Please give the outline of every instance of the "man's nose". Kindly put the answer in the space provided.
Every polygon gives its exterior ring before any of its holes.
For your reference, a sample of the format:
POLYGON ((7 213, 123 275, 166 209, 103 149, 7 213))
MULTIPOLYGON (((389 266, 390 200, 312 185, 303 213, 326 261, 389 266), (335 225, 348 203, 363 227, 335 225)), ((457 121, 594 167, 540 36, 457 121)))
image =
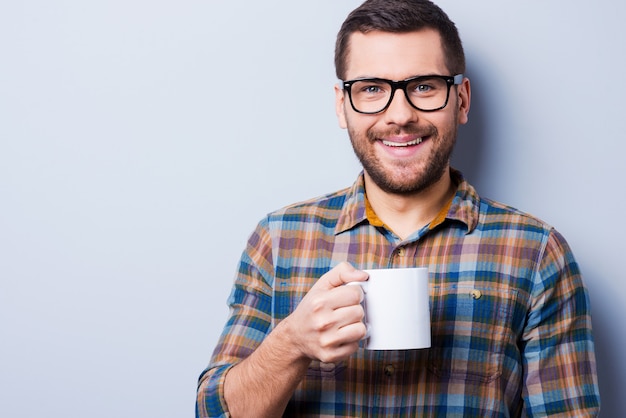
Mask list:
POLYGON ((405 91, 402 89, 396 89, 391 102, 384 113, 385 121, 390 124, 405 125, 408 123, 417 121, 417 111, 408 101, 405 91))

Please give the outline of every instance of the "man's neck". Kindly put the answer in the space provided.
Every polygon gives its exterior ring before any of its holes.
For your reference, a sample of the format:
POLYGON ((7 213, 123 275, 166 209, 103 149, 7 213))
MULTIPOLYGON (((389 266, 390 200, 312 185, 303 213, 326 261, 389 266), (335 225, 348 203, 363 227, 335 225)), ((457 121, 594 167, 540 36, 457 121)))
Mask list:
POLYGON ((396 194, 385 192, 376 185, 365 172, 365 187, 368 201, 378 218, 397 235, 403 240, 432 221, 456 192, 448 169, 438 181, 426 189, 414 194, 396 194))

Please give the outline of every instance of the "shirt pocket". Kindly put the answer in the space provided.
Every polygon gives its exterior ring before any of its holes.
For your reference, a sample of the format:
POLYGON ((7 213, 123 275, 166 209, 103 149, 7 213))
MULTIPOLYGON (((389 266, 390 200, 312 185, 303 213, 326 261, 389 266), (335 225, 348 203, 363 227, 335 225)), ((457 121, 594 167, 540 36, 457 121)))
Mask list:
POLYGON ((477 286, 473 285, 451 284, 449 285, 434 286, 431 302, 431 315, 432 343, 429 352, 429 370, 438 376, 452 379, 469 380, 488 382, 498 378, 502 372, 503 358, 506 345, 513 337, 511 318, 518 291, 504 285, 477 286))

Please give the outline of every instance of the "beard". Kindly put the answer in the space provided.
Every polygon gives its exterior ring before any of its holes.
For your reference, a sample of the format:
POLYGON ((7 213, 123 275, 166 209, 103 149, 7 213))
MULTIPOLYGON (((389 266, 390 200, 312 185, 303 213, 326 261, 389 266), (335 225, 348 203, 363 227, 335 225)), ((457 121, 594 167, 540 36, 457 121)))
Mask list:
POLYGON ((399 195, 410 195, 419 193, 427 189, 441 179, 448 168, 451 155, 455 145, 458 127, 455 121, 451 130, 442 135, 433 124, 426 127, 402 127, 384 132, 368 129, 365 135, 360 135, 348 126, 348 131, 354 151, 365 171, 376 185, 382 190, 387 193, 399 195), (376 156, 375 145, 381 138, 400 134, 413 134, 428 138, 427 141, 432 141, 431 152, 425 159, 405 161, 395 161, 391 164, 385 164, 376 156))

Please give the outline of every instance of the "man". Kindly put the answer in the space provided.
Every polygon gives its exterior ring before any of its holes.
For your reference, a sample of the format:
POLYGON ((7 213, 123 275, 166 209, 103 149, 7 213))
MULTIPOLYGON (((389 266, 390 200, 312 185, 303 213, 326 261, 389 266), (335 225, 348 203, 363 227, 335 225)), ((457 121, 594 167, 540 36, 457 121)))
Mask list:
POLYGON ((348 16, 338 35, 335 60, 337 75, 342 81, 335 89, 339 126, 347 129, 354 149, 364 168, 353 187, 274 212, 258 224, 243 254, 230 300, 231 313, 210 364, 199 379, 197 416, 437 416, 596 416, 600 408, 588 296, 573 255, 561 235, 543 222, 504 205, 482 198, 449 164, 459 125, 467 122, 471 95, 462 46, 455 26, 437 6, 425 0, 368 0, 348 16), (363 268, 428 266, 431 285, 432 348, 420 350, 392 351, 365 350, 360 342, 366 336, 360 287, 342 284, 367 280, 363 268))

